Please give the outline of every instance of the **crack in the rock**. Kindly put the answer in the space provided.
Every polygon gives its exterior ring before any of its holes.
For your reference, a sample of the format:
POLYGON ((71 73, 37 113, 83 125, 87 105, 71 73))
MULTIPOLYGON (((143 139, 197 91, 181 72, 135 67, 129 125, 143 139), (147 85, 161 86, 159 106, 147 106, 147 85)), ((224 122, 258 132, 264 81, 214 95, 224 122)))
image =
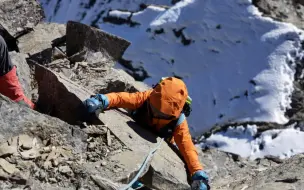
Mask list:
POLYGON ((296 177, 293 178, 289 178, 277 180, 274 181, 276 182, 289 183, 294 183, 300 180, 296 177))

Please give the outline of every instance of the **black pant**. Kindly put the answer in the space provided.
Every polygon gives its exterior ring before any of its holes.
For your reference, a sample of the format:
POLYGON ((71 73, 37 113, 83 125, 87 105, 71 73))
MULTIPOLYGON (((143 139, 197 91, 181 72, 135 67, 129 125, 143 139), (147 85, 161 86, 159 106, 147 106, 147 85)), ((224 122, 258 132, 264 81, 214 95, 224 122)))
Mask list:
POLYGON ((0 76, 2 76, 6 74, 10 71, 12 70, 13 66, 11 60, 9 56, 9 54, 8 50, 7 45, 2 36, 0 34, 0 76))

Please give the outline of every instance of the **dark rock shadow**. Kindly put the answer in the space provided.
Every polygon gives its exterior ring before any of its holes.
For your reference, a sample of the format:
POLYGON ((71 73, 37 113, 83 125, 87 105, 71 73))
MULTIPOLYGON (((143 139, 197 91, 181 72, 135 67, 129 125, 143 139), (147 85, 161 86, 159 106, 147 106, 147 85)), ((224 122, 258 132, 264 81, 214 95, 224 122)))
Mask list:
POLYGON ((158 136, 153 132, 149 130, 145 127, 143 127, 139 125, 134 121, 128 121, 127 123, 130 128, 134 130, 134 132, 135 132, 140 136, 146 140, 152 143, 157 143, 157 138, 158 136))

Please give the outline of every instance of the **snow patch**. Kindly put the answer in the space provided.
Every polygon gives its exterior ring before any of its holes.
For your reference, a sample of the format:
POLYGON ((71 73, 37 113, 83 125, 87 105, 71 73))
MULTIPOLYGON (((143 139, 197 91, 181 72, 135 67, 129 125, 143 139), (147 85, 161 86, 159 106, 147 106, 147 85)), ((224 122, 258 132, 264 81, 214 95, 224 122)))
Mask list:
POLYGON ((109 16, 116 17, 120 18, 127 19, 131 16, 131 12, 126 12, 115 10, 109 12, 109 16))
POLYGON ((223 151, 233 153, 241 156, 242 157, 247 157, 251 159, 262 158, 266 156, 273 156, 278 157, 282 159, 289 158, 297 154, 304 153, 304 132, 297 129, 291 128, 280 130, 269 130, 262 133, 259 137, 255 138, 255 136, 257 133, 257 125, 250 125, 245 128, 244 126, 230 127, 225 131, 220 132, 213 134, 204 141, 206 142, 200 144, 201 147, 213 147, 223 151))

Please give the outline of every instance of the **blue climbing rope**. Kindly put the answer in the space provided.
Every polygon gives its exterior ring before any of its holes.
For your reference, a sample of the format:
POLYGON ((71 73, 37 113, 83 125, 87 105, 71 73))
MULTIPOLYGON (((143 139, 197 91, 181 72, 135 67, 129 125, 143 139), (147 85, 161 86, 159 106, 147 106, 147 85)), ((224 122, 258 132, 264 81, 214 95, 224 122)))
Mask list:
POLYGON ((164 140, 163 137, 158 143, 154 149, 152 149, 146 157, 137 174, 130 183, 126 186, 118 190, 128 190, 133 184, 134 183, 138 180, 139 176, 141 175, 145 168, 148 162, 152 157, 156 151, 160 148, 161 145, 164 140))

